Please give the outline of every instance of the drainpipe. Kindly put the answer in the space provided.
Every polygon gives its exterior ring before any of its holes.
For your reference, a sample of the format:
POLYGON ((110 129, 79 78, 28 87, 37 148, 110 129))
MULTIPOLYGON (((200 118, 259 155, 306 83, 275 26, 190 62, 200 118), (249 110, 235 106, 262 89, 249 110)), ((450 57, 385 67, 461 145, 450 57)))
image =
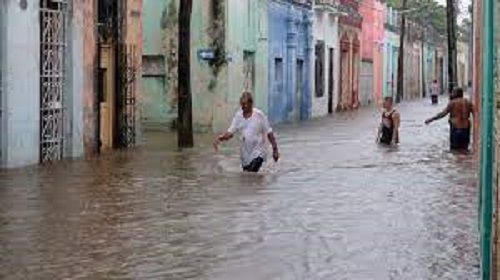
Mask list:
POLYGON ((420 97, 424 98, 427 96, 426 79, 425 80, 426 74, 425 68, 426 56, 425 47, 426 37, 425 30, 422 26, 421 48, 421 76, 422 96, 420 97))
POLYGON ((480 170, 481 206, 480 234, 481 238, 481 268, 483 280, 492 280, 493 256, 493 234, 494 226, 493 217, 495 204, 494 199, 495 188, 494 183, 495 162, 494 155, 495 151, 494 142, 494 121, 496 106, 494 88, 494 63, 495 59, 494 50, 495 45, 494 28, 495 25, 494 16, 495 7, 494 0, 484 0, 483 15, 483 52, 484 58, 482 62, 482 105, 481 109, 482 113, 482 131, 481 166, 480 170))

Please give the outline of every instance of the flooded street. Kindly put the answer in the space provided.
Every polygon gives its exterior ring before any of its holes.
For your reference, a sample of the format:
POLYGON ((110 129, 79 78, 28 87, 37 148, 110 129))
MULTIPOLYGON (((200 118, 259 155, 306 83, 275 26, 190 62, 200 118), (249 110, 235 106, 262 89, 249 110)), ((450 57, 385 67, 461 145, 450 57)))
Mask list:
POLYGON ((262 173, 254 176, 240 173, 236 141, 216 153, 212 150, 210 136, 197 139, 197 148, 182 154, 171 148, 176 140, 159 135, 151 136, 146 148, 118 153, 87 162, 72 162, 0 173, 0 279, 114 279, 223 280, 361 280, 478 279, 477 193, 472 157, 453 155, 448 152, 447 120, 443 120, 427 127, 423 123, 425 118, 437 112, 438 108, 420 101, 399 106, 402 117, 401 144, 398 150, 389 150, 375 145, 375 129, 379 121, 379 112, 373 109, 362 109, 356 112, 338 114, 334 117, 276 128, 283 161, 266 165, 262 173))

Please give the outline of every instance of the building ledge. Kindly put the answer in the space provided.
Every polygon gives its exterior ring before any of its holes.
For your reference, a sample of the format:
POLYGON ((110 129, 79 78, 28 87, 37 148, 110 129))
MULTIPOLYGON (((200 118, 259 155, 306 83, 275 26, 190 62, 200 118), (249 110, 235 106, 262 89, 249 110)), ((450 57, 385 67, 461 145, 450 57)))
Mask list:
POLYGON ((319 11, 328 13, 335 16, 340 16, 343 14, 339 11, 338 7, 330 4, 316 4, 313 9, 316 11, 319 11))

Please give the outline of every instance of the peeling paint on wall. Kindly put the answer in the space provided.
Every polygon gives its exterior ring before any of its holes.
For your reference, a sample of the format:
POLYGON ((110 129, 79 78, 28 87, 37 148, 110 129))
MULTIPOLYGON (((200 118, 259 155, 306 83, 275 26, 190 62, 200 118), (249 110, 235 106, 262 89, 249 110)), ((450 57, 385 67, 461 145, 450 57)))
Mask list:
POLYGON ((226 55, 227 57, 225 46, 226 42, 225 15, 225 0, 211 0, 211 25, 208 30, 208 33, 211 40, 210 46, 214 52, 215 58, 208 63, 212 69, 213 77, 210 82, 208 88, 210 91, 214 90, 217 82, 217 78, 220 73, 222 67, 226 66, 226 55))
POLYGON ((178 11, 177 0, 171 0, 169 3, 167 8, 163 10, 161 22, 161 26, 165 37, 163 43, 163 47, 166 66, 166 76, 165 91, 168 97, 170 107, 176 110, 177 106, 178 88, 178 38, 179 34, 178 21, 178 11))

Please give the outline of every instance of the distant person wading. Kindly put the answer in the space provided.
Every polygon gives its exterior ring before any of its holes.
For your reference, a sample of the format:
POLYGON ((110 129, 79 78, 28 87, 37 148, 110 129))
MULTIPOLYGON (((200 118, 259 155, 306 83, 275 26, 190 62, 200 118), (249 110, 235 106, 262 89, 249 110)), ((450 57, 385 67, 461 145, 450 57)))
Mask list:
POLYGON ((384 110, 382 114, 382 119, 379 128, 377 136, 377 142, 384 145, 397 146, 399 143, 399 136, 400 116, 396 109, 393 106, 393 97, 386 97, 383 104, 384 110))
POLYGON ((239 133, 241 141, 240 154, 241 164, 245 172, 258 172, 267 158, 267 139, 270 142, 273 150, 273 160, 278 161, 280 157, 276 140, 274 134, 267 117, 263 112, 258 109, 253 107, 253 98, 250 92, 244 92, 240 99, 241 110, 236 113, 227 132, 218 136, 214 144, 216 151, 220 143, 232 139, 236 133, 239 133))
POLYGON ((441 90, 439 84, 437 80, 434 80, 431 86, 431 96, 432 104, 438 104, 439 96, 441 92, 441 90))

